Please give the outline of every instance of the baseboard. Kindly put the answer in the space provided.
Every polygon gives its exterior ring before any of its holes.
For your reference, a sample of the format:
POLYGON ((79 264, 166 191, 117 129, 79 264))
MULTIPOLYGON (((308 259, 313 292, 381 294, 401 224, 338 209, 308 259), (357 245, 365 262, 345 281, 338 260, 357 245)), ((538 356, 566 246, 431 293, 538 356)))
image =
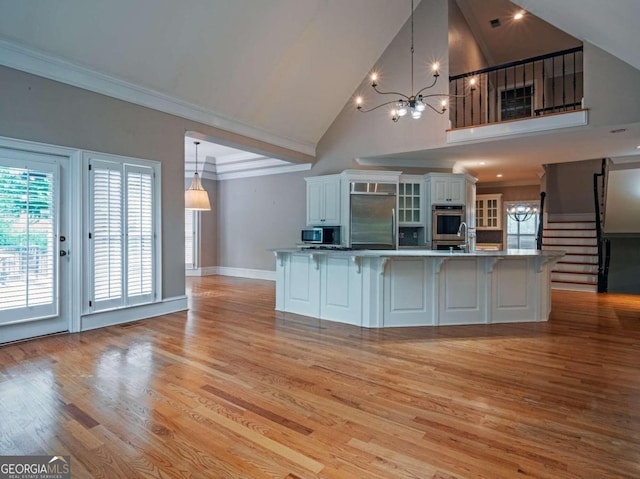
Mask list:
POLYGON ((185 276, 190 277, 209 276, 218 274, 218 267, 213 266, 209 267, 190 269, 185 269, 185 276))
POLYGON ((80 320, 81 325, 79 330, 84 331, 150 318, 180 311, 184 311, 188 309, 187 295, 165 299, 159 302, 100 312, 83 315, 80 320))
POLYGON ((227 276, 247 278, 253 279, 275 281, 276 279, 276 271, 265 270, 251 269, 241 268, 227 267, 217 266, 217 274, 227 276))
POLYGON ((595 222, 595 213, 568 213, 564 214, 558 213, 546 213, 546 221, 549 222, 595 222))

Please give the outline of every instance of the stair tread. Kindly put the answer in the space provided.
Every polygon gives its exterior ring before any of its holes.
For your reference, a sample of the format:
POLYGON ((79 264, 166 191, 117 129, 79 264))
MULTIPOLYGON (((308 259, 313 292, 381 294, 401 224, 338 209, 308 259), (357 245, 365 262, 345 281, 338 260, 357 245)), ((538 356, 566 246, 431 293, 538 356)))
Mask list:
POLYGON ((544 231, 595 231, 595 228, 554 228, 546 227, 545 226, 544 231))
POLYGON ((569 236, 571 235, 566 236, 560 235, 561 236, 553 235, 543 235, 543 238, 552 239, 597 239, 597 236, 569 236))
POLYGON ((573 265, 592 266, 597 266, 597 263, 587 262, 567 261, 559 261, 555 264, 568 264, 573 265))
POLYGON ((597 286, 597 282, 583 282, 577 281, 563 280, 554 279, 553 278, 552 283, 574 284, 579 285, 590 285, 597 286))

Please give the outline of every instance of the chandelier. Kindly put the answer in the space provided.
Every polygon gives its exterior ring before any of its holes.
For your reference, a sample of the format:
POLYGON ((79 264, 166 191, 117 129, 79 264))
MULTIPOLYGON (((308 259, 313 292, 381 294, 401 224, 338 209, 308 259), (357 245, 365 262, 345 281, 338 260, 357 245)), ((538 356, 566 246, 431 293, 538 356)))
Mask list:
POLYGON ((524 222, 528 220, 538 212, 538 207, 528 204, 520 204, 518 205, 514 205, 509 208, 508 213, 509 217, 518 222, 524 222))
POLYGON ((194 177, 190 186, 185 192, 185 209, 190 210, 207 211, 211 210, 208 194, 202 185, 198 173, 198 146, 200 142, 194 140, 195 148, 195 170, 194 177))
POLYGON ((421 118, 423 112, 428 107, 439 114, 444 114, 447 109, 447 98, 457 96, 444 93, 423 94, 423 92, 432 88, 436 85, 439 77, 439 64, 435 62, 432 66, 433 76, 433 82, 414 93, 414 21, 413 16, 414 2, 411 0, 411 44, 410 48, 411 56, 411 94, 409 95, 397 92, 386 92, 378 89, 378 73, 371 73, 371 86, 375 92, 381 95, 393 95, 401 98, 386 102, 369 109, 363 109, 363 97, 359 95, 356 99, 357 110, 363 113, 367 113, 388 105, 392 105, 391 116, 392 121, 397 122, 402 117, 409 113, 413 119, 417 119, 421 118), (433 98, 440 98, 441 100, 439 107, 435 107, 428 102, 433 98))

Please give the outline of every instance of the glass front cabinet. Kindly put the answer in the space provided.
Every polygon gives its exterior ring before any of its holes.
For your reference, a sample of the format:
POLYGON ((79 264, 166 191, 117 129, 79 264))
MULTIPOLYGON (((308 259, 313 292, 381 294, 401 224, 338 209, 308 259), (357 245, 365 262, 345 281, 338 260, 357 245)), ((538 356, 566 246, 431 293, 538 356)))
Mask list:
POLYGON ((414 180, 401 177, 398 194, 398 222, 400 226, 421 226, 423 222, 423 217, 421 205, 423 186, 423 181, 421 176, 414 180))
POLYGON ((502 229, 502 194, 487 194, 485 195, 477 195, 476 200, 476 228, 486 230, 498 230, 502 229))

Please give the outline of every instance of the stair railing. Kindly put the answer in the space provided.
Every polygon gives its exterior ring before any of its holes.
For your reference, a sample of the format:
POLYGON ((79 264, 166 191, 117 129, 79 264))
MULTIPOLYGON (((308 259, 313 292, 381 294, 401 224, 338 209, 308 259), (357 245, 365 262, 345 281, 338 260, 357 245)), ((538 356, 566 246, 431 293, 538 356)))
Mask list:
POLYGON ((608 291, 608 279, 611 251, 610 239, 604 237, 602 226, 604 218, 605 207, 606 168, 607 160, 602 158, 601 172, 593 174, 593 181, 595 208, 595 218, 597 242, 598 260, 598 282, 597 289, 598 293, 603 293, 608 291), (601 180, 601 192, 599 188, 599 177, 601 180))
POLYGON ((536 238, 536 246, 537 250, 542 250, 542 246, 544 226, 544 206, 545 202, 546 192, 540 192, 540 201, 539 220, 537 233, 536 238))

